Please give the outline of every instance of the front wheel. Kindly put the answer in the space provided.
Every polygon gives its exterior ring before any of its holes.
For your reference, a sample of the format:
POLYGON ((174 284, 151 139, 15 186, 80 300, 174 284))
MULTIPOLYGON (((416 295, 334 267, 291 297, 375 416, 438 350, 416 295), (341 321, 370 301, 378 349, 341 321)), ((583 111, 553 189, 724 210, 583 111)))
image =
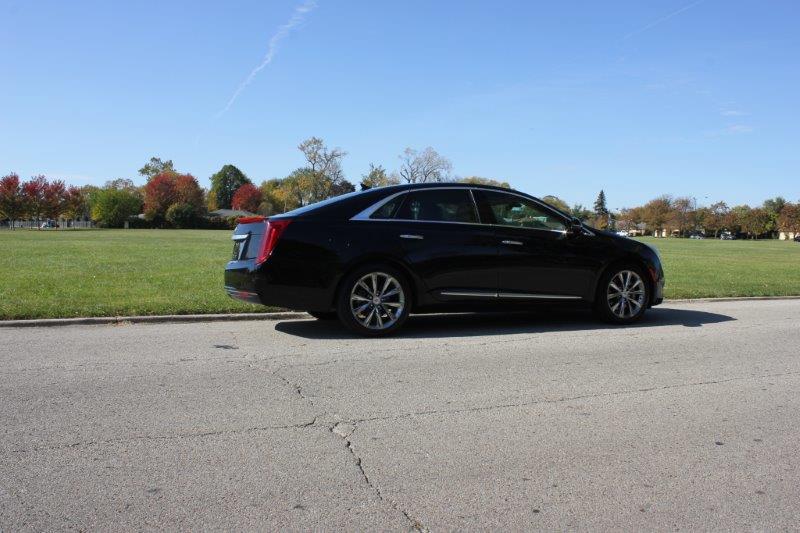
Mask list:
POLYGON ((381 336, 388 335, 398 330, 408 317, 410 304, 410 294, 409 287, 402 273, 396 269, 387 265, 373 265, 358 269, 349 275, 342 284, 337 301, 337 312, 342 323, 354 332, 366 336, 381 336))
POLYGON ((605 321, 616 324, 629 324, 640 320, 645 313, 650 296, 649 287, 645 280, 644 274, 639 267, 629 265, 611 269, 601 279, 594 308, 597 314, 605 321))

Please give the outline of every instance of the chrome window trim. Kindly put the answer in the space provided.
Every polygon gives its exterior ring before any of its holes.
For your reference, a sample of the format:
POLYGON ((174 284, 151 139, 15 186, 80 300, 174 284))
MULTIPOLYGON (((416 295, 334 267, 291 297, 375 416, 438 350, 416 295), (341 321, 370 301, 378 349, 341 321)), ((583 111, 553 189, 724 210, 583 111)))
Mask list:
MULTIPOLYGON (((409 189, 397 192, 375 203, 353 216, 350 220, 357 221, 392 222, 405 223, 452 224, 496 227, 519 228, 532 231, 545 231, 566 234, 567 230, 558 230, 546 228, 533 228, 502 224, 491 224, 481 222, 480 215, 473 192, 475 190, 494 192, 512 195, 533 202, 547 211, 552 213, 558 218, 563 220, 564 216, 534 197, 526 196, 513 191, 504 191, 482 187, 464 187, 442 186, 419 189, 409 189), (369 217, 387 203, 399 196, 417 191, 440 190, 447 189, 468 190, 479 222, 467 222, 445 221, 374 218, 369 217)), ((583 230, 591 237, 596 235, 584 226, 583 230)))

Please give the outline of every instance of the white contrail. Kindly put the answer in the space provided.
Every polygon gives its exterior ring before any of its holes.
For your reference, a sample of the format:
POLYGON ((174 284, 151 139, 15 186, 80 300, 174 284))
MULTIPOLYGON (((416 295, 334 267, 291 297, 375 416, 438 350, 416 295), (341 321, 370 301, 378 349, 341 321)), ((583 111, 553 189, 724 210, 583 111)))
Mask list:
POLYGON ((652 22, 624 36, 622 40, 626 40, 653 27, 662 23, 696 6, 705 0, 697 0, 652 22))
POLYGON ((269 40, 267 51, 260 64, 255 67, 237 88, 225 106, 216 116, 218 118, 228 111, 242 92, 253 80, 259 72, 271 63, 276 52, 278 43, 290 34, 291 30, 303 22, 305 15, 314 9, 317 5, 315 0, 307 0, 296 8, 288 22, 278 28, 278 30, 269 40))

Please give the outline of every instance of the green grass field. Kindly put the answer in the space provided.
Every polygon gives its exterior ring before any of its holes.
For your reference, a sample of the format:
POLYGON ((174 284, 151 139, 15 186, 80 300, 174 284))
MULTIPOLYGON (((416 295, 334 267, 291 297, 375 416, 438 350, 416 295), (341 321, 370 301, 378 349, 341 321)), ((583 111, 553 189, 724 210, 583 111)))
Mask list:
MULTIPOLYGON (((230 231, 184 230, 106 230, 38 231, 0 231, 0 319, 60 317, 208 313, 267 311, 264 307, 237 302, 229 298, 223 290, 222 272, 231 251, 230 231)), ((800 295, 800 244, 782 241, 728 241, 648 238, 643 240, 658 247, 663 257, 667 278, 666 297, 671 298, 800 295)))
POLYGON ((790 296, 800 295, 800 244, 791 241, 763 240, 758 241, 746 240, 724 241, 712 239, 698 240, 670 238, 644 238, 640 240, 657 247, 661 254, 666 275, 666 298, 684 298, 752 296, 790 296))
POLYGON ((247 312, 267 311, 264 307, 233 300, 223 291, 223 271, 232 251, 231 230, 90 230, 44 231, 16 230, 0 232, 0 319, 25 318, 247 312))

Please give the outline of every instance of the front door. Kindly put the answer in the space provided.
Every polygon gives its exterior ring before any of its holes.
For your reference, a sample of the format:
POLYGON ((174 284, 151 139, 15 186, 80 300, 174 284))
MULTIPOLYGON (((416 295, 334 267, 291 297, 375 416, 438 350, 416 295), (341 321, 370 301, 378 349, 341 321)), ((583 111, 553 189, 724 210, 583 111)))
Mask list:
POLYGON ((570 300, 578 300, 590 294, 593 279, 592 262, 581 253, 583 239, 568 237, 566 230, 567 219, 544 205, 519 195, 484 189, 474 191, 481 213, 481 218, 493 225, 498 252, 497 260, 498 292, 500 298, 570 300))

